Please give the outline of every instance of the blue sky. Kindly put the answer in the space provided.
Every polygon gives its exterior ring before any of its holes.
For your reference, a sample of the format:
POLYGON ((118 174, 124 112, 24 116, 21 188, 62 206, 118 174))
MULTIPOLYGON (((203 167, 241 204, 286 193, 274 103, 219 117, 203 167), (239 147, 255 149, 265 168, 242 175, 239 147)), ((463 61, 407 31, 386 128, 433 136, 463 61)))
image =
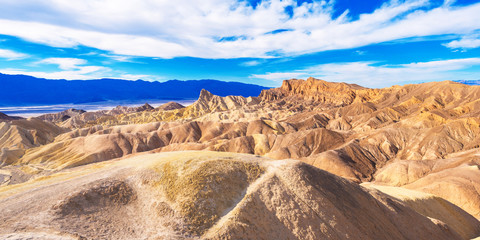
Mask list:
POLYGON ((355 83, 369 87, 383 87, 400 84, 448 80, 480 80, 480 2, 471 0, 395 0, 391 1, 357 0, 269 0, 179 0, 175 1, 153 0, 122 1, 118 0, 92 0, 78 1, 56 0, 0 0, 0 72, 10 74, 23 74, 52 79, 86 79, 105 78, 142 79, 152 81, 165 81, 171 79, 214 79, 258 84, 268 86, 279 86, 283 79, 315 77, 330 81, 355 83))

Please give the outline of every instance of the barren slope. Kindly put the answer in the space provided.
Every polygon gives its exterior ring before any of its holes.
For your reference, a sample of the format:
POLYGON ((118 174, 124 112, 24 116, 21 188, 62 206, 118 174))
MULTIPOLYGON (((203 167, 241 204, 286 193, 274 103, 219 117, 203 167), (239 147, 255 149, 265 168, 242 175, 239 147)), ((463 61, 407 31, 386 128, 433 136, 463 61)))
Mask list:
MULTIPOLYGON (((13 237, 32 236, 36 237, 55 236, 59 239, 73 239, 83 237, 91 239, 197 238, 212 239, 346 239, 354 237, 368 239, 461 239, 459 233, 441 221, 425 217, 398 200, 376 191, 369 191, 353 183, 298 161, 288 160, 276 161, 254 156, 229 153, 207 152, 175 152, 177 153, 144 154, 122 160, 112 161, 88 165, 24 183, 0 188, 0 207, 3 213, 0 217, 0 237, 13 237)), ((478 228, 479 221, 460 215, 459 221, 468 222, 467 232, 478 228)))

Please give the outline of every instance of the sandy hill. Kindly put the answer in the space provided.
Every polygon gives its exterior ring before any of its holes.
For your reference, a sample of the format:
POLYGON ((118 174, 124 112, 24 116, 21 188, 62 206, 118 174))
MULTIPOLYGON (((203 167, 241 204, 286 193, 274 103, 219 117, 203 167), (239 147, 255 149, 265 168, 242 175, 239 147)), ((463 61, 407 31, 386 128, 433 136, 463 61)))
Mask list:
POLYGON ((185 107, 172 103, 153 110, 147 106, 135 110, 119 108, 108 113, 104 111, 79 114, 64 120, 51 121, 55 124, 35 119, 22 120, 0 123, 0 141, 1 153, 0 184, 7 188, 36 181, 54 174, 67 173, 72 169, 85 167, 146 152, 154 153, 191 150, 200 150, 252 154, 278 160, 295 159, 337 175, 356 183, 368 184, 370 195, 379 194, 398 201, 423 216, 443 222, 447 227, 466 240, 479 235, 474 224, 466 224, 465 218, 480 218, 480 157, 480 86, 470 86, 449 81, 407 85, 378 89, 365 88, 354 84, 336 83, 310 78, 306 80, 285 80, 280 88, 264 90, 258 97, 217 96, 205 90, 201 91, 197 102, 185 107), (449 219, 447 212, 456 220, 449 219))
MULTIPOLYGON (((0 218, 0 237, 13 239, 28 236, 54 236, 58 239, 146 239, 328 239, 439 239, 462 239, 460 234, 469 235, 478 233, 480 224, 476 219, 465 213, 446 219, 457 224, 458 232, 444 222, 421 214, 403 202, 380 192, 363 188, 356 184, 301 162, 292 160, 276 161, 250 155, 212 152, 175 152, 177 153, 144 154, 122 160, 105 162, 81 167, 24 183, 0 188, 0 209, 4 210, 0 218)), ((440 211, 447 211, 452 208, 450 203, 435 207, 440 211)), ((423 198, 419 197, 417 201, 422 205, 423 198)))

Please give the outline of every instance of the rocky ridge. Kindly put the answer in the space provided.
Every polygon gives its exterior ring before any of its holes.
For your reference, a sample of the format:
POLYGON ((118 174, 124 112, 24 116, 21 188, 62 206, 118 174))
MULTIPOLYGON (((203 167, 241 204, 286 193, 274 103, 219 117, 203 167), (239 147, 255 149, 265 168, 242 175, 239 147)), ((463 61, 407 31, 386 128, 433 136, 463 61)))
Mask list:
MULTIPOLYGON (((351 84, 335 83, 310 78, 306 80, 286 80, 280 88, 264 90, 259 97, 215 96, 204 89, 195 103, 186 107, 160 108, 91 117, 87 112, 57 123, 55 133, 46 140, 29 141, 30 137, 13 137, 18 140, 0 141, 3 156, 0 179, 7 188, 26 181, 45 177, 57 172, 61 173, 83 166, 143 153, 197 150, 244 153, 259 155, 278 160, 296 159, 356 182, 369 182, 370 194, 394 199, 420 215, 433 219, 435 223, 453 231, 465 240, 479 235, 474 221, 463 229, 457 219, 480 218, 480 195, 476 190, 480 181, 479 159, 480 125, 480 87, 464 85, 450 81, 407 85, 380 89, 370 89, 351 84), (455 220, 449 219, 447 212, 454 212, 455 220)), ((39 124, 35 131, 41 131, 45 126, 39 124)), ((20 123, 9 122, 9 129, 20 123)), ((8 136, 19 136, 15 131, 8 136)), ((32 119, 24 121, 42 121, 32 119)))
POLYGON ((37 117, 39 119, 50 122, 62 122, 67 120, 68 119, 81 114, 85 113, 87 111, 72 108, 58 113, 45 114, 37 117))
POLYGON ((0 113, 0 122, 2 122, 16 120, 22 119, 21 117, 9 116, 1 112, 0 113))

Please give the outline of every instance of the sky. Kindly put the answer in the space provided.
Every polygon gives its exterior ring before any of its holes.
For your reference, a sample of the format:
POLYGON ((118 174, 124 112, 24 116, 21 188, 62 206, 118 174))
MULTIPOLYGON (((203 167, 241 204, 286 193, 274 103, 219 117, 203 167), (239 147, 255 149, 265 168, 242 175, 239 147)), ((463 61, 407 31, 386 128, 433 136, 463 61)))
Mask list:
POLYGON ((109 78, 155 81, 202 79, 213 79, 257 84, 272 87, 280 86, 283 80, 292 78, 305 79, 311 76, 333 82, 347 82, 375 88, 414 83, 449 80, 480 80, 480 0, 394 0, 390 1, 360 0, 178 0, 85 0, 81 1, 61 0, 0 0, 0 73, 29 75, 42 78, 67 80, 109 78))

